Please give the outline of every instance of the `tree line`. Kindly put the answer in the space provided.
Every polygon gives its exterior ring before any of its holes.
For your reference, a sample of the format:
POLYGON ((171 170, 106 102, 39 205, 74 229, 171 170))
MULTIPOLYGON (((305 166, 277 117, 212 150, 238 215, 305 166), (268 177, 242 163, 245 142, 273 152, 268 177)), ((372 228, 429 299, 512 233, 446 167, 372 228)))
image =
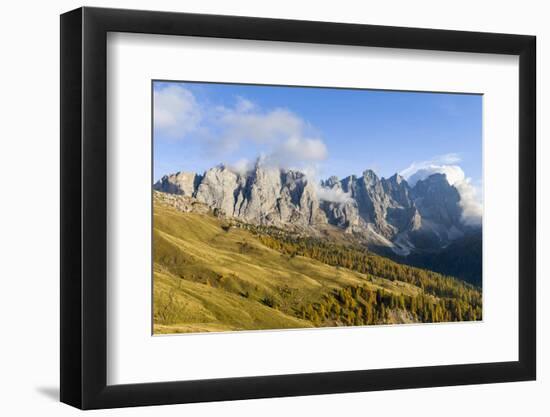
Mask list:
POLYGON ((421 322, 425 323, 459 321, 473 321, 482 319, 481 306, 475 306, 464 301, 453 299, 438 299, 421 293, 415 296, 394 293, 380 289, 374 290, 361 286, 350 286, 324 295, 321 301, 304 305, 298 310, 296 315, 300 318, 311 321, 315 326, 366 325, 411 322, 421 322))
POLYGON ((481 294, 478 288, 452 277, 447 276, 428 270, 401 264, 370 252, 366 248, 335 244, 318 238, 306 237, 271 235, 262 233, 257 236, 261 243, 270 248, 291 256, 305 256, 333 266, 342 267, 372 276, 409 283, 419 287, 427 293, 440 297, 446 297, 459 298, 475 302, 481 302, 481 294))
POLYGON ((363 287, 350 287, 325 295, 320 302, 302 306, 297 312, 297 316, 319 323, 333 322, 348 325, 377 324, 397 320, 395 314, 406 312, 412 321, 435 322, 482 320, 482 294, 479 288, 458 279, 428 270, 397 263, 389 259, 372 253, 362 246, 338 244, 314 237, 294 235, 273 226, 239 225, 255 234, 262 244, 290 257, 299 256, 308 257, 332 266, 347 268, 365 274, 369 279, 380 278, 412 284, 420 289, 420 295, 413 296, 381 290, 375 292, 363 287))

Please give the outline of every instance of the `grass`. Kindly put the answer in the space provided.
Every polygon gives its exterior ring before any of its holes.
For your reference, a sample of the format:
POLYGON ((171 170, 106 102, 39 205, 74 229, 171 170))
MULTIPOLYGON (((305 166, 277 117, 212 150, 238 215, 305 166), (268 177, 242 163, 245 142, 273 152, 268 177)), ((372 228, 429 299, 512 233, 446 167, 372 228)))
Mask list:
POLYGON ((223 221, 211 215, 181 212, 156 201, 154 208, 154 296, 153 309, 155 334, 270 329, 301 328, 314 326, 310 321, 298 318, 300 307, 319 301, 326 294, 336 289, 360 285, 374 290, 381 289, 398 294, 417 295, 420 289, 410 284, 378 278, 370 278, 358 272, 328 265, 306 257, 284 255, 261 244, 253 234, 243 229, 223 227, 223 221))

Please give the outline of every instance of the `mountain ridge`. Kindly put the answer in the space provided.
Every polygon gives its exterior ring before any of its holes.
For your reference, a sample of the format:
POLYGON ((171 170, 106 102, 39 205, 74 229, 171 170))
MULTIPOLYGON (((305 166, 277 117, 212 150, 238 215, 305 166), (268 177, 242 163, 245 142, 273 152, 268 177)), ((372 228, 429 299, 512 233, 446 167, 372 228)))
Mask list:
POLYGON ((164 176, 152 186, 157 191, 190 197, 226 215, 254 224, 297 228, 313 235, 326 226, 330 225, 356 237, 368 246, 389 248, 397 255, 406 256, 413 252, 439 251, 476 229, 462 220, 463 211, 460 205, 460 195, 456 187, 450 184, 444 174, 437 173, 417 181, 412 188, 405 179, 397 173, 388 178, 378 177, 374 171, 367 169, 360 176, 350 175, 341 180, 335 175, 319 182, 312 181, 306 174, 298 170, 276 168, 263 165, 259 160, 252 169, 246 172, 240 172, 223 165, 213 167, 200 174, 189 172, 179 172, 164 176))

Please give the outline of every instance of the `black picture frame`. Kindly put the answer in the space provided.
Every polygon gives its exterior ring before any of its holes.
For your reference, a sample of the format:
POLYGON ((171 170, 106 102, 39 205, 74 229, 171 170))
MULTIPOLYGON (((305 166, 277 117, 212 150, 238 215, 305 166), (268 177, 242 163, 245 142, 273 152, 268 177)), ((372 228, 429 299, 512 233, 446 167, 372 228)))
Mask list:
POLYGON ((93 8, 85 7, 63 14, 61 18, 61 355, 61 401, 82 409, 89 409, 337 393, 532 380, 536 379, 536 137, 536 38, 531 36, 288 20, 163 12, 93 8), (107 178, 106 41, 108 32, 120 32, 345 45, 517 55, 519 62, 519 355, 519 361, 489 363, 264 376, 107 386, 107 272, 107 178))

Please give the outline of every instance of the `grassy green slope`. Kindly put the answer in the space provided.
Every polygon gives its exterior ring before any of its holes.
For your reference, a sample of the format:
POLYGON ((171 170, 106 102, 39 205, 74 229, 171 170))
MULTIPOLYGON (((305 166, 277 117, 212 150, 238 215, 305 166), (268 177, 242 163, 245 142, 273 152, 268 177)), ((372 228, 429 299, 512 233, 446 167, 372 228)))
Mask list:
POLYGON ((298 318, 300 307, 322 300, 323 295, 335 290, 352 286, 361 286, 375 291, 382 288, 391 293, 415 296, 420 292, 420 288, 407 283, 372 277, 347 269, 329 265, 306 257, 285 255, 265 246, 250 232, 237 228, 223 229, 221 220, 208 214, 184 213, 156 201, 154 211, 154 333, 196 332, 313 327, 311 321, 298 318))

